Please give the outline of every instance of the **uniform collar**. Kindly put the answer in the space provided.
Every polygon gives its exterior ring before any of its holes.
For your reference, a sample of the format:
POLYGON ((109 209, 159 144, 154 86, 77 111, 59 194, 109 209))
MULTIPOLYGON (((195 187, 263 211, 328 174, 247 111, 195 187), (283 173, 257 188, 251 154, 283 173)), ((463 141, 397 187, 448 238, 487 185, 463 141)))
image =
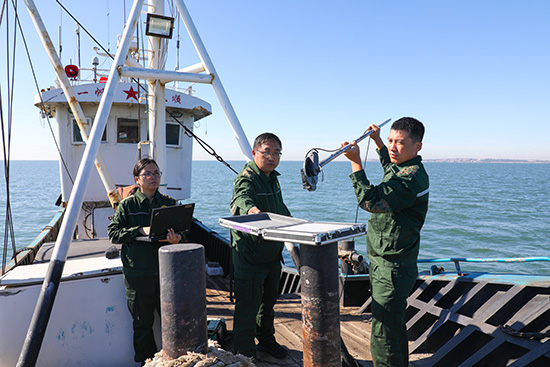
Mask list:
POLYGON ((404 162, 399 165, 397 165, 395 166, 402 167, 403 167, 415 165, 419 165, 422 161, 422 157, 419 155, 416 156, 408 161, 404 162))
MULTIPOLYGON (((416 156, 408 161, 402 163, 398 165, 393 163, 391 163, 398 167, 405 167, 413 165, 418 165, 421 163, 422 159, 423 158, 419 155, 416 156)), ((384 145, 384 147, 382 149, 378 150, 379 154, 385 154, 389 155, 389 151, 387 147, 387 146, 384 145)))
MULTIPOLYGON (((147 198, 142 192, 140 188, 138 188, 134 194, 139 201, 141 203, 142 203, 147 200, 148 200, 147 198)), ((153 202, 155 201, 160 202, 160 197, 161 195, 159 191, 157 190, 153 196, 152 200, 153 202)))

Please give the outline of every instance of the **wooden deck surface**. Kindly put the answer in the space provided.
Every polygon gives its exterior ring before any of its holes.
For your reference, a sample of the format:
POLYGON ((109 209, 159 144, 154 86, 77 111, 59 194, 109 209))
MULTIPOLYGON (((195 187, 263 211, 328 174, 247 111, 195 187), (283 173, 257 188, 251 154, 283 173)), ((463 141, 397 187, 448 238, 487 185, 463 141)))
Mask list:
MULTIPOLYGON (((301 298, 299 294, 287 294, 280 297, 275 307, 275 322, 276 338, 278 342, 289 350, 288 358, 278 360, 265 353, 258 352, 257 367, 281 366, 302 367, 302 346, 301 298)), ((360 366, 367 367, 373 366, 369 347, 371 326, 370 321, 371 317, 369 313, 357 314, 358 308, 352 307, 341 307, 341 317, 340 330, 342 338, 349 352, 356 360, 360 366)), ((234 305, 229 298, 229 280, 221 277, 207 277, 207 309, 208 317, 220 317, 225 318, 229 336, 221 346, 227 350, 232 350, 231 335, 233 328, 233 313, 234 305)), ((422 367, 427 365, 423 361, 428 356, 412 354, 410 358, 410 367, 422 367)))

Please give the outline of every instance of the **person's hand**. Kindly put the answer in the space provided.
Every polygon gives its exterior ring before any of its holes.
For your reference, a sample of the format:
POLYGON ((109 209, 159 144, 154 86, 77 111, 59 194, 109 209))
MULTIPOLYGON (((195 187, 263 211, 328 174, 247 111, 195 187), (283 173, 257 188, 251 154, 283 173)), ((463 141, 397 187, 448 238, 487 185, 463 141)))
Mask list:
POLYGON ((256 207, 252 207, 252 208, 248 210, 247 214, 256 214, 262 212, 256 207))
POLYGON ((348 145, 351 147, 345 152, 344 151, 344 156, 353 162, 358 161, 360 162, 361 158, 360 157, 360 150, 356 142, 355 141, 350 143, 346 141, 341 144, 340 148, 342 148, 348 145))
POLYGON ((161 242, 167 242, 172 244, 176 244, 180 242, 181 240, 181 235, 174 232, 175 231, 171 228, 167 230, 167 235, 166 239, 158 241, 161 242))
POLYGON ((350 143, 346 141, 341 144, 341 148, 346 147, 344 146, 349 145, 350 147, 345 153, 344 151, 344 156, 350 160, 352 167, 352 171, 355 172, 362 169, 362 165, 361 161, 360 150, 356 142, 355 141, 350 143))
POLYGON ((378 149, 381 149, 384 145, 384 144, 380 136, 380 127, 377 125, 373 124, 368 127, 367 131, 371 130, 374 132, 369 135, 369 136, 375 143, 378 149))
POLYGON ((373 124, 368 127, 367 132, 372 130, 373 132, 368 136, 372 139, 376 141, 378 139, 380 139, 380 127, 377 125, 373 124))
POLYGON ((150 232, 150 227, 148 226, 146 227, 141 227, 139 230, 140 233, 146 236, 148 236, 150 232))

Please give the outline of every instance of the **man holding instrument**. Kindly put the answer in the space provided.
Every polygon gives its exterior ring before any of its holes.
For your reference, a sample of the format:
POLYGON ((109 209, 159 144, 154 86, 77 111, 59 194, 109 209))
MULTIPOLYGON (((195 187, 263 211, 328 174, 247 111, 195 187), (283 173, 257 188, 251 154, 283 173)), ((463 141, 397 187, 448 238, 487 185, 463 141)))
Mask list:
MULTIPOLYGON (((414 118, 404 117, 394 122, 389 135, 387 148, 380 137, 380 128, 374 124, 368 128, 374 132, 369 137, 375 142, 384 173, 381 183, 375 186, 370 183, 362 166, 359 148, 355 142, 351 143, 351 148, 343 154, 351 161, 353 173, 350 175, 360 207, 372 213, 369 219, 367 234, 367 250, 370 262, 369 268, 372 293, 372 316, 371 349, 374 366, 408 367, 408 343, 405 319, 405 312, 408 298, 418 275, 417 260, 420 243, 420 231, 424 223, 428 207, 429 178, 417 153, 421 150, 424 127, 422 123, 414 118)), ((350 143, 344 142, 342 147, 350 143)))

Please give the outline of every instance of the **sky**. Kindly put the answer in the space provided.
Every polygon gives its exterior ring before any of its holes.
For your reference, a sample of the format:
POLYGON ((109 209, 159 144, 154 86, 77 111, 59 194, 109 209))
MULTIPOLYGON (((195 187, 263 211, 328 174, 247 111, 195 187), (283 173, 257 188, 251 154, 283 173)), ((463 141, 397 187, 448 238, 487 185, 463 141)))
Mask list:
MULTIPOLYGON (((421 155, 426 159, 462 158, 527 159, 550 160, 550 21, 550 2, 545 0, 383 1, 366 0, 328 1, 188 0, 186 4, 250 142, 260 133, 267 131, 277 134, 283 142, 283 159, 300 161, 311 148, 337 149, 342 141, 350 141, 360 136, 370 124, 411 115, 423 122, 426 129, 421 155)), ((23 46, 17 54, 10 159, 58 159, 50 129, 32 105, 36 91, 23 46)), ((100 0, 91 3, 78 0, 62 0, 66 8, 105 46, 114 51, 117 35, 122 34, 124 11, 129 12, 132 2, 100 0)), ((213 115, 196 123, 195 132, 226 160, 244 160, 211 85, 195 85, 196 95, 212 103, 213 115)), ((57 48, 60 18, 63 50, 61 55, 63 64, 76 63, 77 51, 74 21, 60 11, 54 0, 35 1, 57 48)), ((23 1, 19 1, 20 18, 32 56, 40 89, 54 84, 55 75, 33 27, 23 1)), ((180 67, 195 64, 199 59, 180 21, 173 32, 181 36, 180 67)), ((81 50, 83 66, 90 66, 94 45, 82 31, 81 50)), ((7 93, 5 50, 0 52, 0 84, 4 107, 7 93)), ((172 47, 166 67, 172 70, 176 67, 176 51, 172 47)), ((213 159, 195 145, 194 159, 213 159)), ((6 43, 5 20, 0 27, 1 45, 6 43)), ((390 130, 387 125, 381 130, 385 139, 390 130)))

